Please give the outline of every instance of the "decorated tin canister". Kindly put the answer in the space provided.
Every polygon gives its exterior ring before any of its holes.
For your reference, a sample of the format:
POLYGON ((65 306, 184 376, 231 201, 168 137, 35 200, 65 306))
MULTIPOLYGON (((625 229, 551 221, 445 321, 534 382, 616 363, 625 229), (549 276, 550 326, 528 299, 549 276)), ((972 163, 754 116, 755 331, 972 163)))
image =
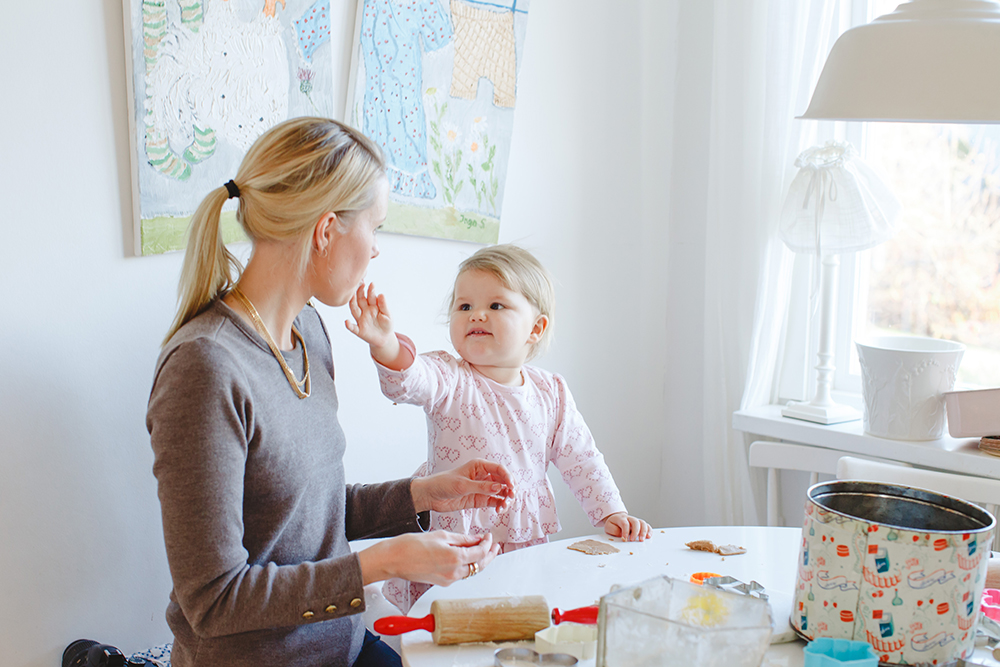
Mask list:
POLYGON ((808 640, 824 637, 867 641, 878 652, 880 663, 894 665, 942 665, 971 655, 974 645, 977 604, 984 588, 989 549, 996 523, 991 513, 959 499, 923 489, 871 482, 843 480, 813 485, 807 492, 794 602, 790 621, 796 632, 808 640))

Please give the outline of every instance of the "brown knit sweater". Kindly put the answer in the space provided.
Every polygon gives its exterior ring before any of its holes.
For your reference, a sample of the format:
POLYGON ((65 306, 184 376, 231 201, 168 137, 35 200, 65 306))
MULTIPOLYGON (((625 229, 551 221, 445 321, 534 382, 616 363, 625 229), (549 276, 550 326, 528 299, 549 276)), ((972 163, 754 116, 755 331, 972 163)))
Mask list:
MULTIPOLYGON (((175 636, 172 658, 174 667, 264 667, 329 667, 352 664, 360 650, 364 629, 359 612, 364 610, 363 582, 358 557, 351 552, 347 541, 420 530, 407 479, 371 485, 346 485, 342 462, 346 439, 338 422, 332 356, 328 337, 316 310, 307 306, 294 321, 304 340, 311 368, 311 396, 298 399, 264 340, 226 305, 219 300, 175 334, 159 357, 147 412, 168 560, 174 585, 166 617, 175 636)), ((302 348, 284 355, 298 378, 302 377, 302 348)))

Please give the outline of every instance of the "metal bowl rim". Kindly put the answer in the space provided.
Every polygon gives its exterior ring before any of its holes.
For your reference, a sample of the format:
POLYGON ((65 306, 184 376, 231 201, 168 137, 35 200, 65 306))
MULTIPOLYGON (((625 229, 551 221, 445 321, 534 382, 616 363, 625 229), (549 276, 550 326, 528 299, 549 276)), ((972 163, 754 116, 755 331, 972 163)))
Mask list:
MULTIPOLYGON (((956 497, 921 487, 864 480, 845 479, 820 482, 809 487, 806 493, 807 501, 821 507, 826 511, 856 521, 907 531, 948 535, 984 532, 996 528, 996 518, 989 512, 969 502, 956 497), (951 530, 929 530, 875 521, 830 508, 823 505, 817 500, 816 493, 822 487, 830 487, 859 488, 864 490, 851 491, 850 495, 871 495, 932 504, 944 509, 963 513, 968 519, 982 523, 984 518, 990 521, 979 528, 951 530), (949 502, 958 506, 949 507, 949 502), (947 501, 942 503, 937 500, 947 501), (904 493, 898 493, 901 489, 904 493)), ((834 488, 829 495, 835 494, 838 489, 834 488)))

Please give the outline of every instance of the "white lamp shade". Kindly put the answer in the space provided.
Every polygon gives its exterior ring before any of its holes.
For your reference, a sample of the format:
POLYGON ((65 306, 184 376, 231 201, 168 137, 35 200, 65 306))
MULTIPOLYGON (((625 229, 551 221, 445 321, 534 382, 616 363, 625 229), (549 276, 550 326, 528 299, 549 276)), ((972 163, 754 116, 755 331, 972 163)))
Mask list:
POLYGON ((881 121, 1000 123, 1000 3, 990 0, 913 0, 865 25, 848 30, 835 43, 826 62, 807 110, 800 118, 881 121))
POLYGON ((779 225, 779 236, 794 253, 835 254, 865 250, 886 241, 895 234, 897 218, 901 208, 897 199, 871 168, 858 159, 853 148, 847 142, 829 142, 823 146, 812 147, 800 154, 795 164, 799 169, 791 184, 782 209, 779 225))

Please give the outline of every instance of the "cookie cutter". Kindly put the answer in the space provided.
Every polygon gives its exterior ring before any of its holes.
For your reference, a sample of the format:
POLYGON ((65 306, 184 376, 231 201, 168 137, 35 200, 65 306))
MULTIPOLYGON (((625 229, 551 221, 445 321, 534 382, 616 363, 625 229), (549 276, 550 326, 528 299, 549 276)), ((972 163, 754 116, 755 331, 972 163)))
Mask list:
POLYGON ((494 653, 496 667, 508 667, 513 664, 521 664, 525 663, 556 666, 571 667, 577 665, 578 659, 572 655, 561 653, 549 653, 541 654, 532 649, 526 648, 501 648, 494 653))
POLYGON ((756 581, 752 581, 748 584, 738 580, 730 576, 720 576, 716 577, 710 577, 703 580, 703 585, 712 588, 738 593, 766 601, 769 599, 765 588, 756 581))
POLYGON ((877 667, 878 657, 872 647, 866 642, 818 637, 803 648, 804 662, 804 667, 877 667))

